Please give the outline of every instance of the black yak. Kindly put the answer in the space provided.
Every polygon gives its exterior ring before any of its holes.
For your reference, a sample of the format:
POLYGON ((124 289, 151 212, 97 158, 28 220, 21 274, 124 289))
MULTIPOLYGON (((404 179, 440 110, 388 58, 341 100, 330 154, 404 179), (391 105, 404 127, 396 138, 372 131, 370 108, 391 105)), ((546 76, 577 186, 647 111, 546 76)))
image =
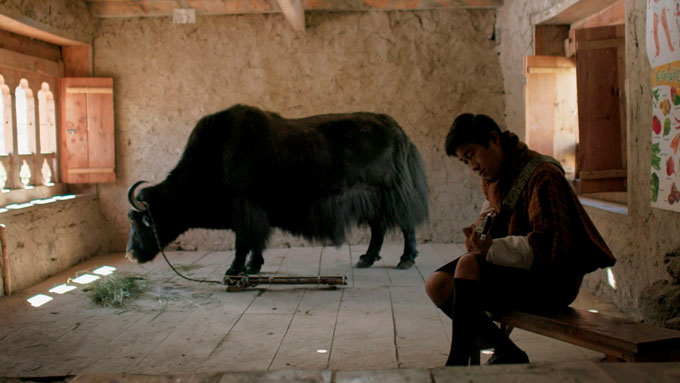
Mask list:
POLYGON ((378 259, 385 232, 392 228, 400 228, 404 237, 404 251, 397 268, 411 268, 417 255, 414 227, 428 218, 428 188, 422 160, 416 147, 392 118, 384 114, 363 113, 318 115, 299 119, 286 119, 277 114, 241 104, 202 118, 192 131, 180 161, 162 183, 134 192, 142 181, 135 182, 127 192, 132 208, 127 215, 132 226, 126 254, 131 261, 145 262, 153 259, 160 250, 151 226, 155 224, 160 246, 164 247, 189 228, 230 229, 235 233, 235 258, 225 274, 258 273, 264 261, 262 255, 272 228, 278 228, 313 241, 340 246, 353 225, 368 224, 371 230, 370 245, 355 266, 361 268, 370 266, 378 259), (245 265, 246 255, 252 251, 249 263, 245 265))

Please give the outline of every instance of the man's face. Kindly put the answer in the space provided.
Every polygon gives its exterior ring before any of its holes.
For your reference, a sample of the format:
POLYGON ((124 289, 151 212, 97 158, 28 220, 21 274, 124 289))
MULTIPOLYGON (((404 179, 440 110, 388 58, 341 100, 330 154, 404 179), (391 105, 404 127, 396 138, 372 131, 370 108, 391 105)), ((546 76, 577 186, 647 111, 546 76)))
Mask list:
POLYGON ((503 153, 499 137, 495 134, 490 141, 488 147, 474 143, 466 143, 461 145, 456 148, 456 156, 474 172, 489 181, 496 181, 500 175, 503 157, 503 153))

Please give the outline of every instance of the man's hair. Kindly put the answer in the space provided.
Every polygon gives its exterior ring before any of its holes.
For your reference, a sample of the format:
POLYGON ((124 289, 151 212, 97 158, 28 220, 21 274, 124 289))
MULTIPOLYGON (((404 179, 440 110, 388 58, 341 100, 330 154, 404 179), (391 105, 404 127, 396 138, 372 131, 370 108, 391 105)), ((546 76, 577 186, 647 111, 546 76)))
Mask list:
POLYGON ((497 132, 500 137, 502 132, 496 122, 488 116, 483 114, 478 114, 474 115, 469 113, 459 115, 454 121, 446 137, 445 147, 447 155, 452 156, 456 156, 456 149, 461 145, 470 143, 482 145, 487 148, 492 137, 491 132, 497 132))

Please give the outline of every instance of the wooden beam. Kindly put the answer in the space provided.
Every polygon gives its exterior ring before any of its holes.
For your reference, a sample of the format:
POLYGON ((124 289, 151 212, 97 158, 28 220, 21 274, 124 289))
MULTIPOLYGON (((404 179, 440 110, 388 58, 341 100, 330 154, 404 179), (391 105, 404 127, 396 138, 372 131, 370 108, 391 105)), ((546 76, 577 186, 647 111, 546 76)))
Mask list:
MULTIPOLYGON (((92 15, 102 18, 115 17, 170 16, 175 8, 195 8, 197 15, 214 15, 268 13, 276 13, 282 10, 278 0, 253 0, 247 1, 235 0, 86 0, 92 15)), ((307 11, 340 11, 403 10, 465 9, 494 9, 503 6, 503 0, 294 0, 301 2, 301 8, 307 11)))
POLYGON ((0 67, 22 71, 30 71, 39 73, 54 77, 59 77, 64 75, 63 64, 59 61, 53 61, 18 53, 0 48, 0 67))
POLYGON ((304 10, 302 7, 302 0, 277 0, 279 6, 282 12, 293 28, 296 32, 301 33, 305 33, 305 19, 304 10))
POLYGON ((567 0, 559 3, 553 7, 532 16, 532 21, 536 24, 562 24, 571 25, 603 10, 616 3, 621 0, 567 0))
POLYGON ((78 41, 51 33, 41 29, 44 25, 40 28, 24 23, 3 15, 0 15, 0 29, 20 35, 26 36, 61 46, 71 46, 82 45, 83 42, 78 41))
POLYGON ((626 17, 625 10, 625 1, 621 0, 617 2, 599 12, 571 25, 571 29, 579 29, 621 24, 625 24, 626 17))

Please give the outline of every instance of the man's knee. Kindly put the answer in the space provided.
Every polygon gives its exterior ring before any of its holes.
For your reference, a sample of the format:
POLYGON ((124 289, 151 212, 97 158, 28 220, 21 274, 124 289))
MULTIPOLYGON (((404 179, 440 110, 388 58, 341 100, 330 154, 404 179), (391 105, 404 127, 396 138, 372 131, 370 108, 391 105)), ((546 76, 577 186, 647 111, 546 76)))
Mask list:
POLYGON ((439 305, 445 302, 451 295, 453 287, 453 276, 449 273, 438 271, 431 275, 426 282, 425 287, 426 292, 435 305, 439 305))
POLYGON ((455 278, 467 279, 472 280, 479 280, 479 265, 478 260, 476 256, 471 254, 466 254, 459 258, 457 266, 455 272, 455 278))

